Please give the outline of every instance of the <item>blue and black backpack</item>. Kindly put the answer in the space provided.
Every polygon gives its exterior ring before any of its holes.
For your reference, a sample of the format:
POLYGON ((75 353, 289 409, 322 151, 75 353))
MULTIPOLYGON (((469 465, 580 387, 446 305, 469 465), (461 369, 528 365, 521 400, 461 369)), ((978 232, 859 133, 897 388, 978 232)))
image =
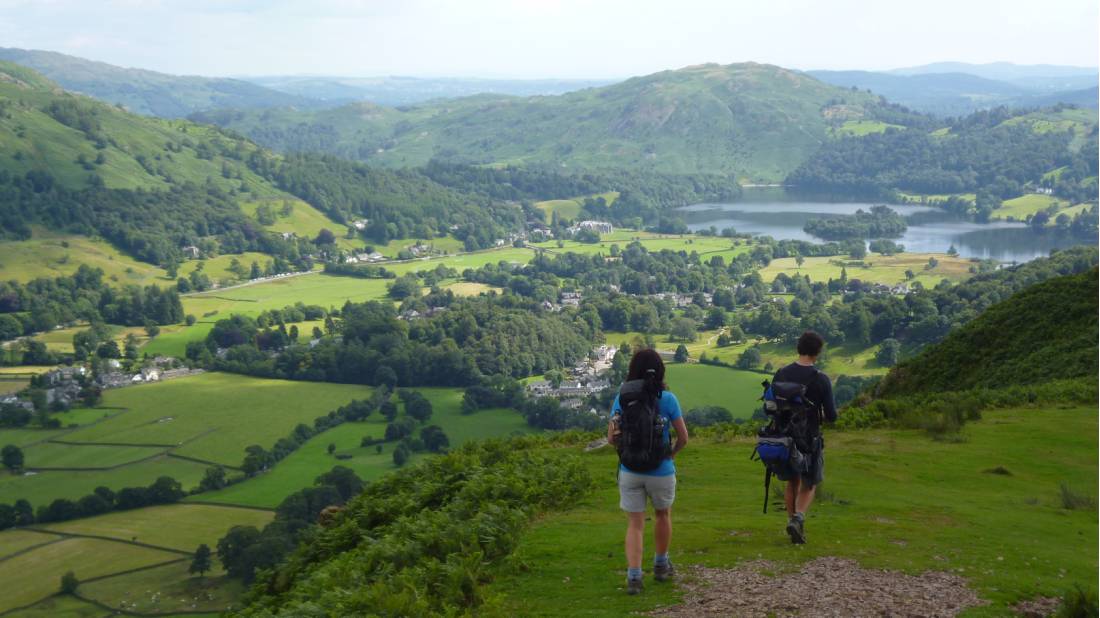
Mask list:
POLYGON ((783 481, 808 472, 812 461, 811 456, 816 436, 811 435, 809 421, 810 415, 819 413, 817 405, 806 397, 807 386, 819 376, 816 368, 807 384, 792 382, 763 382, 764 392, 762 398, 765 415, 770 419, 769 424, 759 430, 757 443, 750 458, 758 458, 765 465, 765 483, 764 511, 766 514, 771 475, 783 481))

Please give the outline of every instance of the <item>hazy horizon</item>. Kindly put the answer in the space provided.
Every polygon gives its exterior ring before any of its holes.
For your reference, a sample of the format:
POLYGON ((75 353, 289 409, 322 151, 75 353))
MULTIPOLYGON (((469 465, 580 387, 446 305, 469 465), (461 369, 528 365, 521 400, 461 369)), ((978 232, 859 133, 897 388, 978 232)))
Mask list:
POLYGON ((825 5, 806 0, 753 4, 684 0, 670 10, 665 3, 617 0, 595 3, 582 0, 485 0, 460 4, 426 0, 391 3, 363 0, 317 0, 306 6, 286 0, 195 0, 109 0, 95 4, 71 0, 0 0, 0 46, 47 50, 123 66, 176 74, 239 77, 285 76, 366 78, 395 76, 425 78, 611 80, 706 63, 760 62, 801 70, 886 70, 941 62, 1045 64, 1096 68, 1098 43, 1097 6, 1087 0, 1067 0, 1039 5, 1025 1, 966 3, 932 0, 916 11, 867 0, 845 0, 825 5))

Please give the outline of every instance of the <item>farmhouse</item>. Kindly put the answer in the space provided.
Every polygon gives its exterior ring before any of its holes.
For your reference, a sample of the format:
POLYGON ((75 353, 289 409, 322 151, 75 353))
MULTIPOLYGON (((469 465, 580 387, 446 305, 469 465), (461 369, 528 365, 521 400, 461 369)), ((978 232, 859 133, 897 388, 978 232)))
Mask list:
POLYGON ((613 233, 613 226, 611 223, 607 222, 592 220, 585 220, 577 223, 569 228, 570 232, 575 233, 584 230, 589 230, 601 234, 609 234, 613 233))

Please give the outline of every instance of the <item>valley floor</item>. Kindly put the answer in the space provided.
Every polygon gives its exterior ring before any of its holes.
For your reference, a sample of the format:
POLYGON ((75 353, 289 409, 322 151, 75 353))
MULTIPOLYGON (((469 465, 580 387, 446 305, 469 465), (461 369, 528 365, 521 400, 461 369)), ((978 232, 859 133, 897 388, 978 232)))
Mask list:
MULTIPOLYGON (((885 569, 915 576, 932 571, 959 577, 985 603, 962 612, 966 616, 1005 615, 1020 600, 1059 596, 1076 583, 1095 593, 1097 567, 1097 417, 1095 408, 996 410, 964 428, 958 442, 934 441, 921 432, 910 430, 873 430, 827 433, 827 479, 807 520, 808 545, 792 547, 783 529, 786 518, 774 484, 769 514, 762 514, 762 465, 749 461, 752 440, 699 437, 677 458, 678 478, 672 557, 683 578, 680 585, 657 585, 647 572, 645 594, 633 598, 625 595, 622 547, 625 519, 618 509, 614 454, 607 448, 584 456, 598 483, 597 491, 574 509, 542 518, 524 537, 515 558, 492 588, 503 595, 508 612, 517 615, 617 616, 666 608, 670 614, 687 615, 703 606, 676 607, 687 600, 697 603, 703 598, 697 591, 685 595, 685 584, 705 589, 702 566, 724 572, 762 559, 770 563, 765 574, 783 578, 786 571, 817 568, 815 560, 849 559, 866 569, 885 569), (1092 498, 1092 506, 1074 511, 1063 507, 1062 488, 1092 498)), ((726 581, 729 595, 750 594, 747 580, 714 578, 708 570, 706 581, 726 581)), ((651 529, 647 529, 646 571, 652 558, 651 529)), ((761 616, 769 600, 760 597, 761 616)))

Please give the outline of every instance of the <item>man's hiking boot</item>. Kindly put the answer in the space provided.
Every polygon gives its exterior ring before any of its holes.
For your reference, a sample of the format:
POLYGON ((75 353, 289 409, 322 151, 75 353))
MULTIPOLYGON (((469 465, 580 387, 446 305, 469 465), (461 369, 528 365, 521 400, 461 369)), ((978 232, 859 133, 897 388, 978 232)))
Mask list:
POLYGON ((793 544, 805 544, 805 538, 803 524, 803 520, 796 517, 791 517, 787 525, 786 530, 793 544))
POLYGON ((640 594, 644 589, 643 582, 642 578, 634 579, 627 578, 627 586, 626 590, 628 595, 635 595, 640 594))
POLYGON ((663 565, 654 565, 653 572, 655 580, 659 582, 664 582, 673 579, 675 575, 675 569, 670 561, 663 565))

